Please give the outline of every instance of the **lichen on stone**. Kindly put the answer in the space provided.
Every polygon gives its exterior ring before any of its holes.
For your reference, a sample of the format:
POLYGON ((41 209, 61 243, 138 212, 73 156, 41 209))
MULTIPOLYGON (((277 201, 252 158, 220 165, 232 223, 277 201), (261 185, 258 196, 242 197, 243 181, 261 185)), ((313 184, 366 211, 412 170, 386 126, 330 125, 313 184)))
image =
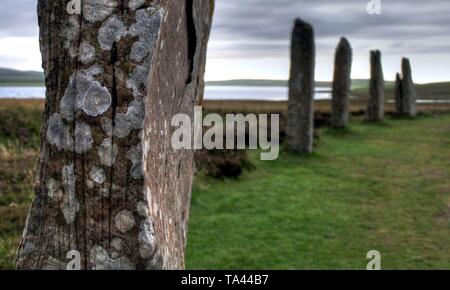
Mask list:
POLYGON ((105 198, 108 198, 110 195, 110 190, 108 186, 105 186, 101 188, 99 192, 99 195, 105 198))
POLYGON ((109 118, 105 118, 101 119, 101 125, 104 132, 107 136, 111 137, 113 133, 113 124, 111 119, 109 118))
POLYGON ((93 269, 98 270, 134 270, 135 266, 130 262, 128 258, 124 257, 119 257, 114 259, 110 257, 107 251, 100 246, 96 244, 90 251, 90 262, 93 269))
POLYGON ((147 259, 153 256, 154 253, 156 248, 156 241, 153 226, 151 222, 147 219, 141 223, 140 230, 138 238, 139 242, 139 252, 142 258, 147 259))
POLYGON ((113 143, 113 139, 110 137, 105 139, 104 139, 98 150, 98 155, 101 163, 105 166, 110 167, 114 164, 118 154, 118 149, 117 145, 113 143))
POLYGON ((145 0, 129 0, 128 5, 128 6, 131 10, 135 10, 141 7, 145 2, 145 0))
POLYGON ((88 21, 93 23, 96 22, 105 20, 109 15, 111 15, 118 6, 118 1, 114 0, 84 0, 83 7, 83 17, 88 21))
POLYGON ((68 21, 62 32, 64 36, 64 42, 63 47, 68 50, 69 50, 69 53, 70 57, 74 58, 77 56, 78 52, 78 46, 73 44, 78 43, 78 39, 80 30, 80 24, 78 18, 74 16, 68 16, 68 21))
POLYGON ((129 159, 132 163, 132 165, 130 171, 131 177, 134 179, 142 179, 143 175, 142 168, 142 157, 143 159, 142 150, 142 145, 141 143, 136 146, 132 147, 127 153, 127 159, 129 159))
POLYGON ((120 138, 124 138, 128 136, 133 129, 142 129, 145 115, 145 106, 143 100, 135 100, 130 103, 126 114, 120 113, 116 114, 114 130, 114 136, 120 138))
POLYGON ((94 76, 102 72, 101 68, 97 66, 90 67, 92 68, 75 73, 70 77, 69 82, 64 95, 60 102, 60 111, 65 120, 70 121, 74 121, 74 112, 82 110, 88 115, 92 117, 96 117, 103 114, 111 107, 112 99, 110 94, 107 88, 102 86, 98 81, 94 80, 94 76))
POLYGON ((114 238, 111 243, 112 246, 115 250, 120 251, 123 249, 123 244, 121 239, 119 238, 114 238))
POLYGON ((125 234, 135 226, 135 221, 133 215, 130 211, 126 210, 122 210, 124 211, 119 212, 115 218, 115 223, 116 227, 121 233, 125 234))
POLYGON ((93 166, 90 172, 89 176, 91 180, 98 184, 103 184, 106 180, 106 175, 104 170, 103 169, 103 168, 97 166, 93 166))
POLYGON ((111 50, 114 42, 118 41, 127 34, 127 30, 125 26, 122 22, 117 15, 112 15, 103 23, 99 30, 98 35, 98 40, 100 47, 104 50, 111 50))
POLYGON ((142 97, 142 94, 140 90, 142 88, 147 88, 148 81, 150 69, 151 67, 151 58, 147 57, 145 61, 141 64, 136 66, 130 76, 130 77, 127 82, 127 88, 132 89, 133 93, 134 98, 141 97, 142 97))
POLYGON ((76 220, 76 216, 79 211, 80 206, 75 194, 75 189, 76 183, 75 185, 76 178, 74 170, 74 163, 64 166, 62 170, 63 185, 64 189, 64 194, 63 199, 61 204, 61 208, 64 217, 67 224, 71 224, 76 220))
POLYGON ((131 59, 138 62, 142 61, 151 51, 155 47, 160 33, 160 29, 163 11, 162 9, 147 8, 149 9, 142 9, 137 11, 135 17, 137 22, 130 26, 129 33, 132 36, 138 36, 139 40, 133 44, 132 49, 130 56, 131 59))
POLYGON ((86 65, 94 61, 96 56, 95 47, 85 41, 83 41, 80 46, 79 58, 82 63, 86 65))
POLYGON ((61 185, 60 182, 52 178, 51 178, 47 181, 47 185, 48 195, 49 197, 54 200, 58 200, 62 199, 63 195, 63 193, 60 188, 61 185))
POLYGON ((48 126, 46 134, 47 141, 52 145, 56 146, 59 150, 72 151, 74 150, 74 141, 72 137, 70 127, 64 124, 60 114, 56 113, 49 118, 48 122, 48 126))
POLYGON ((76 122, 75 131, 75 152, 79 154, 85 153, 89 151, 92 147, 93 141, 90 127, 86 123, 80 122, 76 122))

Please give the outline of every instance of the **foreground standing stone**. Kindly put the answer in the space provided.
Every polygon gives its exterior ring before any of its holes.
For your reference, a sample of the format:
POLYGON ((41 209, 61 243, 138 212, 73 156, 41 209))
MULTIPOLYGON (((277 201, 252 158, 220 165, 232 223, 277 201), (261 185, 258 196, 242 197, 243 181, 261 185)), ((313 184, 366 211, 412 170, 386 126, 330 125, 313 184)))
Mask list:
POLYGON ((288 119, 287 140, 289 148, 293 151, 299 153, 311 153, 313 150, 314 124, 314 95, 315 51, 314 34, 313 27, 309 24, 297 19, 292 33, 291 56, 291 65, 289 86, 288 119))
POLYGON ((335 128, 345 128, 348 122, 349 108, 349 99, 351 92, 351 79, 352 57, 352 49, 349 42, 346 38, 341 38, 341 39, 336 50, 335 61, 335 66, 332 97, 332 109, 331 126, 335 128))
POLYGON ((173 114, 186 113, 192 117, 194 103, 202 91, 206 49, 212 15, 211 0, 151 1, 147 0, 109 1, 84 0, 81 15, 68 14, 66 10, 67 1, 53 0, 38 0, 38 11, 40 30, 40 42, 46 79, 47 93, 42 132, 42 144, 34 199, 17 257, 17 268, 23 269, 182 269, 184 265, 184 254, 193 170, 193 151, 174 151, 171 145, 170 122, 173 114))
POLYGON ((368 106, 366 114, 366 121, 382 121, 384 118, 384 106, 385 98, 384 83, 384 79, 381 58, 381 52, 378 50, 374 51, 371 51, 371 77, 369 87, 370 85, 370 92, 368 106))

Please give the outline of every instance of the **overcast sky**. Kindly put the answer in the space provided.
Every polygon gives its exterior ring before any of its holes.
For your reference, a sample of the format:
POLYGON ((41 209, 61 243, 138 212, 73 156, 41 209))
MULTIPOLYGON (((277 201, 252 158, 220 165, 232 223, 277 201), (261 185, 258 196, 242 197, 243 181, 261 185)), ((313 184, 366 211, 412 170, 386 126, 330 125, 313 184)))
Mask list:
MULTIPOLYGON (((211 80, 242 78, 257 78, 286 79, 289 71, 289 40, 293 21, 297 16, 313 24, 316 33, 317 55, 317 66, 316 79, 321 80, 331 80, 333 72, 334 49, 341 36, 348 37, 354 50, 353 78, 367 78, 369 74, 369 50, 380 49, 383 54, 383 61, 386 79, 393 79, 400 66, 401 56, 410 57, 413 67, 414 78, 418 82, 426 82, 450 80, 450 0, 381 0, 382 8, 380 15, 369 15, 366 9, 369 0, 216 0, 216 10, 209 48, 206 79, 211 80)), ((42 70, 38 41, 38 32, 36 12, 36 0, 1 0, 2 6, 0 13, 0 66, 26 70, 42 70)))

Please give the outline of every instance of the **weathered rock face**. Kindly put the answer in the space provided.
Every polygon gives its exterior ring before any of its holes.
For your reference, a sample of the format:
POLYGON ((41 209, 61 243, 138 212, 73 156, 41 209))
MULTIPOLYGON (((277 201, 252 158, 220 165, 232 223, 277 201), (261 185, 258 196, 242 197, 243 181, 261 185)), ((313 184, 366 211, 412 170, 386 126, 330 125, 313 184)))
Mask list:
POLYGON ((384 104, 385 100, 384 79, 381 58, 381 52, 378 50, 374 51, 371 51, 371 71, 370 88, 370 92, 368 106, 366 114, 366 121, 380 121, 384 119, 384 104))
POLYGON ((331 126, 335 128, 342 128, 347 127, 349 111, 349 99, 351 92, 351 78, 352 56, 352 49, 349 42, 346 38, 341 38, 341 39, 336 50, 335 61, 335 66, 332 97, 332 109, 331 126))
POLYGON ((416 101, 417 95, 416 91, 412 77, 411 65, 409 59, 403 57, 402 62, 402 80, 401 84, 402 96, 402 105, 403 109, 402 113, 413 117, 417 115, 416 101))
POLYGON ((315 69, 315 44, 313 27, 309 24, 297 19, 292 33, 291 56, 291 66, 289 86, 289 101, 287 139, 288 145, 292 151, 300 153, 310 153, 313 151, 314 123, 314 87, 315 83, 314 79, 315 69))
POLYGON ((40 39, 47 90, 38 178, 35 189, 36 193, 18 253, 17 264, 18 269, 65 269, 72 252, 80 253, 80 269, 182 269, 184 265, 184 254, 193 170, 193 152, 172 150, 170 120, 174 114, 185 113, 192 117, 194 104, 203 91, 203 79, 206 50, 212 15, 211 0, 158 1, 145 0, 113 1, 85 0, 81 15, 69 15, 66 11, 66 1, 54 0, 38 0, 40 39))
POLYGON ((401 114, 400 115, 404 113, 403 106, 403 96, 402 85, 402 81, 401 77, 399 73, 396 74, 395 92, 395 96, 396 110, 397 114, 401 114))
POLYGON ((396 110, 397 114, 402 115, 406 115, 414 118, 417 114, 417 107, 416 103, 417 95, 412 76, 411 68, 409 59, 403 57, 402 62, 402 76, 397 73, 396 78, 395 96, 396 100, 396 110))

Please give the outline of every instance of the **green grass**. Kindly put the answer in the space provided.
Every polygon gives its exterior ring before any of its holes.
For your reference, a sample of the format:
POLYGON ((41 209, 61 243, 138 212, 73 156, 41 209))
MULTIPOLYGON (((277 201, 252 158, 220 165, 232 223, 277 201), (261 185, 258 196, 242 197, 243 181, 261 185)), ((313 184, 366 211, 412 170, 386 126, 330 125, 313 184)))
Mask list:
MULTIPOLYGON (((251 157, 256 166, 255 170, 247 173, 238 180, 217 181, 198 177, 194 186, 187 258, 187 268, 195 269, 364 269, 368 261, 365 257, 369 250, 375 249, 381 251, 383 268, 404 269, 450 269, 450 114, 422 117, 415 120, 403 119, 391 119, 379 125, 362 123, 360 119, 353 119, 349 130, 321 130, 316 153, 309 157, 302 157, 283 152, 279 160, 271 162, 258 161, 258 152, 252 152, 251 157)), ((42 104, 34 101, 6 101, 0 101, 0 269, 14 269, 14 257, 22 232, 28 207, 31 200, 36 169, 42 104)))
POLYGON ((437 117, 421 117, 415 120, 401 119, 389 120, 381 124, 367 124, 357 120, 352 120, 351 129, 342 131, 323 129, 316 153, 309 157, 304 157, 283 153, 279 160, 271 162, 258 161, 256 152, 252 155, 258 169, 246 174, 238 181, 216 181, 197 179, 194 187, 187 256, 187 267, 191 269, 365 269, 367 262, 366 253, 373 249, 380 251, 382 256, 382 267, 386 269, 450 269, 450 115, 442 115, 437 117))

